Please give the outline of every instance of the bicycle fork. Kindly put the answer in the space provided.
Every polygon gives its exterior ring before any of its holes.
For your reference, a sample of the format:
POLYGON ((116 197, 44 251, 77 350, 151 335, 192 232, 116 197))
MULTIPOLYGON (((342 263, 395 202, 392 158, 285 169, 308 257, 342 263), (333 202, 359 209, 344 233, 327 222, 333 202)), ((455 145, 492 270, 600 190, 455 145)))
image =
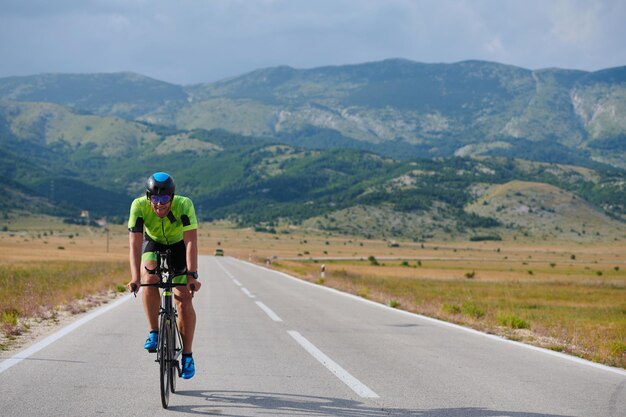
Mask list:
MULTIPOLYGON (((170 366, 176 367, 178 377, 182 374, 182 370, 180 366, 180 361, 177 359, 180 357, 182 350, 182 339, 178 328, 176 311, 169 312, 161 307, 160 314, 162 318, 159 331, 159 340, 167 334, 168 340, 166 341, 168 348, 168 350, 173 349, 173 353, 170 358, 165 358, 166 362, 170 362, 170 366)), ((164 353, 158 347, 156 362, 158 363, 164 353)))

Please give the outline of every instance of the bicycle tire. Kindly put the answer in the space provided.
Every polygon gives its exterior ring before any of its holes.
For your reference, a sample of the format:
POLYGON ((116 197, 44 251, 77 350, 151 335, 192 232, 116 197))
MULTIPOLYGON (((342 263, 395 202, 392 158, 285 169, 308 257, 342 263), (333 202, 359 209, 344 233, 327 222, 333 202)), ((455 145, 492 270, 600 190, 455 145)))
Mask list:
POLYGON ((170 358, 170 376, 170 389, 172 393, 176 393, 176 379, 178 375, 178 368, 176 358, 177 351, 176 334, 176 324, 174 320, 170 320, 170 328, 168 334, 169 339, 168 350, 170 358))
POLYGON ((169 404, 170 383, 171 379, 170 377, 171 371, 171 362, 169 359, 170 355, 169 336, 169 327, 168 323, 169 321, 164 315, 163 318, 160 329, 159 350, 160 380, 160 386, 161 400, 163 408, 167 408, 169 404))

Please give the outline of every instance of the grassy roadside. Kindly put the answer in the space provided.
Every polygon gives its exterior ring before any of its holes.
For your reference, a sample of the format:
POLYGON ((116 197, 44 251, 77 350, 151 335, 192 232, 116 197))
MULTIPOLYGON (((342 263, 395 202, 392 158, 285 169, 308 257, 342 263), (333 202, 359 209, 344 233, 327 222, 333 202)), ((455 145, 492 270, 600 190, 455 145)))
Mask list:
POLYGON ((281 261, 273 263, 273 267, 316 283, 325 285, 398 308, 460 324, 527 343, 563 352, 608 365, 626 368, 626 278, 614 267, 604 266, 605 271, 599 274, 598 266, 593 269, 583 264, 559 267, 546 264, 544 273, 536 264, 534 272, 520 262, 519 272, 510 268, 500 272, 502 278, 498 279, 498 272, 489 273, 489 265, 485 265, 486 270, 454 268, 450 262, 394 261, 379 262, 374 258, 361 261, 324 261, 326 269, 324 278, 320 278, 320 263, 313 261, 281 261))
POLYGON ((10 347, 15 338, 27 332, 33 323, 45 320, 56 320, 60 308, 72 314, 78 314, 107 301, 108 297, 102 297, 105 293, 126 291, 122 284, 127 276, 127 262, 85 262, 61 260, 59 261, 40 261, 25 263, 14 263, 2 264, 0 268, 0 297, 3 301, 0 307, 0 343, 0 350, 10 347))

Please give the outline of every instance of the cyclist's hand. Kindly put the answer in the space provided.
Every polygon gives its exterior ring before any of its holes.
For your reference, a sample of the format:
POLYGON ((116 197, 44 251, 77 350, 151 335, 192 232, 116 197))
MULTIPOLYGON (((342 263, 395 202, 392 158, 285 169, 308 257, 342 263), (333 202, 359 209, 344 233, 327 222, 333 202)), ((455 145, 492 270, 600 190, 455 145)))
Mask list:
POLYGON ((202 284, 197 280, 196 279, 189 276, 187 278, 187 286, 189 290, 193 292, 197 292, 200 288, 202 284))
POLYGON ((140 285, 140 281, 131 281, 127 284, 127 289, 128 287, 129 291, 134 293, 135 294, 139 291, 140 285))

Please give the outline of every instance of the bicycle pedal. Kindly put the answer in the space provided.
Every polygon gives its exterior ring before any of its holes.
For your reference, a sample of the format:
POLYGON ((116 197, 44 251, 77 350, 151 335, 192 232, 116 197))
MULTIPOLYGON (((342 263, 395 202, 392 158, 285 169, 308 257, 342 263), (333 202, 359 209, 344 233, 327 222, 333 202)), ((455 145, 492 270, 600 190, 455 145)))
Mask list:
POLYGON ((155 349, 145 349, 150 353, 155 353, 158 351, 155 349))

